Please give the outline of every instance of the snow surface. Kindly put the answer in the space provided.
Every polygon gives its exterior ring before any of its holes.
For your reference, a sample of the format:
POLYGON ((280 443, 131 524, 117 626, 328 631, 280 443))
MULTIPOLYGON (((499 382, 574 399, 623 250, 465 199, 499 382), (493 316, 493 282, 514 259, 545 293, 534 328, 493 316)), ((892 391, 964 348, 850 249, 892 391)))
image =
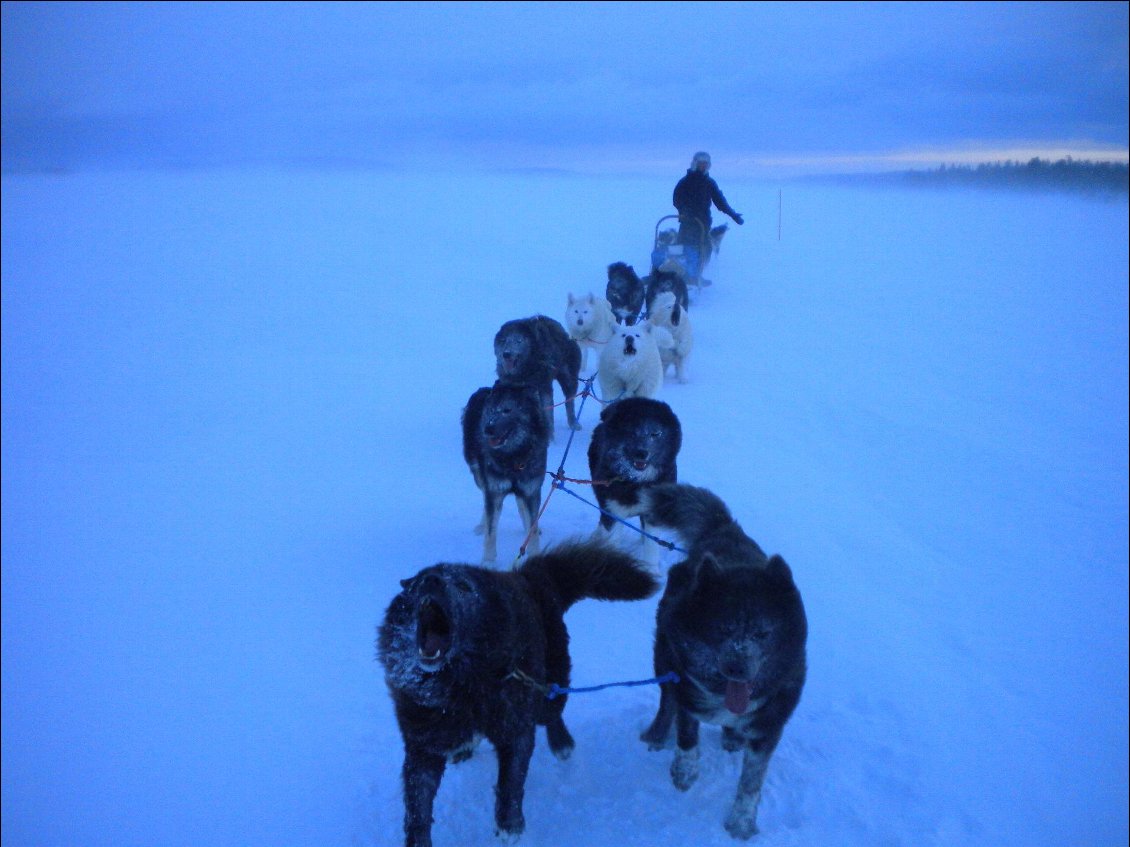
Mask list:
MULTIPOLYGON (((477 561, 480 499, 460 454, 459 411, 474 389, 493 380, 492 336, 503 321, 540 312, 561 320, 568 292, 603 291, 605 265, 620 259, 645 268, 655 220, 669 212, 670 181, 547 175, 223 171, 3 177, 2 189, 3 489, 3 845, 13 847, 401 844, 400 740, 373 647, 375 628, 402 578, 435 561, 477 561)), ((808 687, 769 770, 756 845, 1112 845, 1127 844, 1128 204, 1057 195, 904 193, 785 185, 778 241, 778 186, 718 178, 747 225, 732 228, 692 310, 696 339, 685 386, 669 376, 661 394, 684 424, 681 480, 716 490, 759 544, 791 562, 811 621, 808 687)), ((701 780, 683 795, 669 784, 670 752, 649 753, 637 737, 653 715, 658 691, 649 686, 573 696, 565 715, 579 746, 569 762, 554 761, 540 735, 526 793, 527 845, 731 845, 721 824, 736 786, 739 757, 720 750, 717 729, 704 730, 701 780)), ((577 686, 649 677, 655 600, 631 604, 583 602, 568 614, 577 686)), ((494 757, 487 746, 470 762, 448 770, 437 797, 436 845, 491 845, 494 757)), ((597 512, 557 492, 543 520, 546 542, 592 531, 597 512)), ((585 449, 599 410, 590 399, 565 469, 585 477, 585 449)), ((500 563, 517 552, 521 526, 512 499, 501 517, 500 563)), ((568 432, 560 409, 551 466, 559 462, 568 432)))

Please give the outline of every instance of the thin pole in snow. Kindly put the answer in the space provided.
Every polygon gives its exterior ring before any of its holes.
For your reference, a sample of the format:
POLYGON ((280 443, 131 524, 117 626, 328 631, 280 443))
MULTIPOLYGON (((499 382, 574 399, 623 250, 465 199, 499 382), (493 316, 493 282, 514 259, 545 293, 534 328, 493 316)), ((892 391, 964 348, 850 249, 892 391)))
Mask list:
POLYGON ((782 208, 782 189, 778 189, 778 241, 782 240, 781 239, 781 230, 782 208))

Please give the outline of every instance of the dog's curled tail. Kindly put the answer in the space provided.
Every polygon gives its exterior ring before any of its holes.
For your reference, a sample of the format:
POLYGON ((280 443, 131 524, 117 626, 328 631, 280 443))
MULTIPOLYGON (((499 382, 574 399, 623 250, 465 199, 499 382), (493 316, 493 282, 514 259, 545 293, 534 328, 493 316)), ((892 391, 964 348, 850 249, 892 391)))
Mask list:
POLYGON ((675 530, 692 546, 710 535, 734 523, 732 515, 723 501, 707 489, 684 484, 666 483, 647 487, 641 496, 644 507, 641 511, 648 523, 675 530))
POLYGON ((533 556, 519 568, 532 583, 542 582, 549 586, 564 610, 583 598, 609 600, 640 600, 652 595, 659 589, 659 583, 646 564, 606 543, 595 541, 577 541, 562 544, 533 556))

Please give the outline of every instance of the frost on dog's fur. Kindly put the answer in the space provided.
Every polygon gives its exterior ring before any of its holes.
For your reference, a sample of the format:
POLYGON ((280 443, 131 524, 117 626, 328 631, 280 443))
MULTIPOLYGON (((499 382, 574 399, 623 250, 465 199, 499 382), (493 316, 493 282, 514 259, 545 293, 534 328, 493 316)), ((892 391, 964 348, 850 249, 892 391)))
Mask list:
POLYGON ((671 344, 670 336, 664 328, 653 326, 648 320, 631 325, 620 324, 602 351, 599 364, 598 375, 603 400, 607 402, 628 397, 654 397, 663 382, 663 366, 658 344, 659 339, 671 344))
POLYGON ((495 748, 498 764, 495 804, 496 833, 507 841, 517 838, 525 828, 523 805, 525 783, 538 725, 545 725, 550 751, 560 760, 568 757, 575 744, 562 718, 568 696, 547 699, 543 693, 549 682, 568 687, 571 667, 564 613, 580 599, 637 600, 653 595, 658 581, 634 558, 608 545, 591 542, 564 544, 526 560, 518 570, 502 572, 465 564, 436 564, 401 582, 401 592, 391 601, 378 632, 377 649, 404 744, 403 779, 405 845, 412 847, 430 847, 434 802, 447 765, 470 758, 477 739, 484 736, 495 748))
POLYGON ((576 297, 570 292, 568 296, 564 324, 569 335, 580 345, 582 352, 581 371, 588 371, 589 349, 595 349, 598 357, 603 348, 611 338, 616 325, 616 319, 608 300, 590 293, 583 297, 576 297))
POLYGON ((664 748, 674 726, 677 750, 671 769, 672 783, 680 790, 688 790, 697 778, 700 721, 722 726, 724 749, 743 752, 743 763, 736 796, 723 825, 732 836, 746 840, 757 832, 757 810, 768 763, 799 700, 805 679, 807 623, 803 604, 788 565, 780 556, 767 557, 757 543, 744 533, 723 502, 709 490, 676 483, 652 486, 642 493, 636 512, 655 525, 675 530, 689 548, 687 558, 670 569, 666 589, 657 609, 654 667, 658 676, 675 670, 680 681, 662 686, 657 715, 641 737, 651 750, 664 748))
POLYGON ((669 338, 661 338, 658 344, 664 372, 673 364, 677 382, 686 383, 685 362, 693 347, 693 331, 688 310, 682 307, 674 293, 669 291, 658 293, 648 319, 656 326, 667 330, 669 338))

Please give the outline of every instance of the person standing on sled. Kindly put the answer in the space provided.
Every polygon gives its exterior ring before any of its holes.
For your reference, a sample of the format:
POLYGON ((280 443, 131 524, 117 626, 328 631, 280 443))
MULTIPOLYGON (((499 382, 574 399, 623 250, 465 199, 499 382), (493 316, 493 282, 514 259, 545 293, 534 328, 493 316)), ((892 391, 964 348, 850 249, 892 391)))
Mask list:
MULTIPOLYGON (((678 181, 673 191, 673 204, 681 217, 689 219, 680 221, 677 243, 684 245, 687 272, 693 280, 699 278, 704 263, 702 251, 710 249, 711 209, 712 204, 740 225, 744 224, 743 216, 731 208, 714 179, 709 176, 711 157, 707 152, 700 151, 694 154, 691 165, 685 176, 678 181)), ((708 281, 702 279, 702 285, 709 285, 708 281)))

